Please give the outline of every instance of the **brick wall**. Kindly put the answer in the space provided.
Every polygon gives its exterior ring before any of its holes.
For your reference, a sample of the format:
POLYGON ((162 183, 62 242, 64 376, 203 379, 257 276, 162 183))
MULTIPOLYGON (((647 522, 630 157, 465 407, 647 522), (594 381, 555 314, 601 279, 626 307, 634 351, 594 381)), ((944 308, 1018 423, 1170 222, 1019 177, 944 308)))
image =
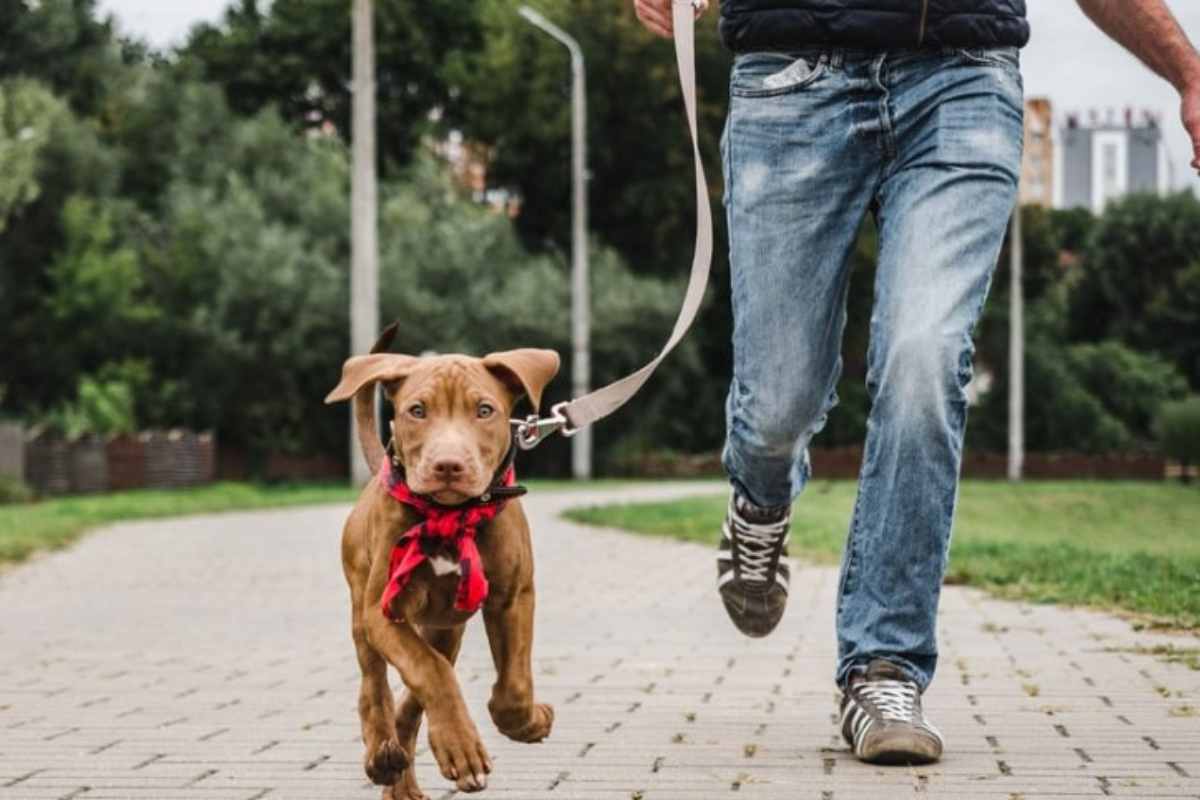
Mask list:
POLYGON ((24 443, 25 480, 39 495, 59 495, 148 488, 171 488, 199 485, 212 482, 215 478, 216 446, 212 434, 177 430, 144 432, 136 435, 108 438, 88 437, 67 441, 56 434, 42 433, 27 437, 24 443))
POLYGON ((345 460, 327 455, 305 456, 276 453, 270 453, 254 462, 244 451, 222 449, 219 454, 217 474, 219 480, 238 480, 261 479, 269 481, 344 481, 348 479, 349 473, 345 460))

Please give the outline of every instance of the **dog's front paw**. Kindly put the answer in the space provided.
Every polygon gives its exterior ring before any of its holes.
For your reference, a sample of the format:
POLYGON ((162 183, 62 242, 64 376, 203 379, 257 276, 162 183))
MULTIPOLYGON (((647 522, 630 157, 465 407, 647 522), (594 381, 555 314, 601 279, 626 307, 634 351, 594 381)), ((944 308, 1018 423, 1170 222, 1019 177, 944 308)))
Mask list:
POLYGON ((468 719, 456 724, 435 724, 431 719, 429 730, 429 743, 442 775, 449 780, 454 780, 459 790, 465 792, 481 791, 487 787, 487 776, 492 767, 492 762, 473 724, 468 719))
POLYGON ((416 788, 409 788, 404 785, 399 784, 390 788, 384 789, 381 800, 431 800, 428 796, 416 788))
POLYGON ((368 749, 364 761, 365 772, 370 780, 377 785, 390 786, 396 783, 410 763, 408 755, 396 739, 388 739, 383 741, 373 749, 368 749))
POLYGON ((510 711, 493 713, 494 720, 500 732, 512 740, 527 743, 539 742, 545 739, 551 731, 555 716, 553 706, 546 704, 533 704, 523 713, 510 711))

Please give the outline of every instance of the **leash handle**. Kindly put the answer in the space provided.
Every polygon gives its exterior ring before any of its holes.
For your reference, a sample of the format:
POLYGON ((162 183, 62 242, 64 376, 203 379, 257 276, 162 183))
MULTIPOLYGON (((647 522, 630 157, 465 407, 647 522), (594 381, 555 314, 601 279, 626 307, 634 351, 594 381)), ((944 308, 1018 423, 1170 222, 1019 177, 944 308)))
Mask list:
POLYGON ((676 60, 694 160, 696 211, 696 237, 690 275, 683 302, 670 336, 658 355, 638 370, 606 386, 574 399, 554 406, 549 417, 531 416, 522 421, 513 420, 518 446, 528 451, 556 431, 568 436, 616 411, 633 397, 685 335, 694 322, 702 303, 709 279, 713 249, 713 224, 705 172, 698 141, 695 56, 695 15, 707 5, 706 0, 673 0, 673 29, 676 60))

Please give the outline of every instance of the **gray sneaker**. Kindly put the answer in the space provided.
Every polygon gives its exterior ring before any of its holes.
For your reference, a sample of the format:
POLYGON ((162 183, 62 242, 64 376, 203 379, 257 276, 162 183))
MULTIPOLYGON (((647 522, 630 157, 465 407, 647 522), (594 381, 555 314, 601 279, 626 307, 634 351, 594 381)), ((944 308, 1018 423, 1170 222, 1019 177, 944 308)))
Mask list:
POLYGON ((758 507, 735 491, 731 495, 717 559, 718 573, 718 589, 729 617, 741 632, 752 637, 764 637, 774 629, 782 617, 786 604, 790 579, 790 569, 786 561, 791 506, 758 507))
POLYGON ((940 732, 924 717, 919 688, 897 666, 881 659, 870 661, 865 675, 851 677, 851 683, 843 693, 841 704, 841 728, 843 737, 857 758, 865 762, 891 765, 925 764, 937 761, 942 755, 944 743, 940 732))

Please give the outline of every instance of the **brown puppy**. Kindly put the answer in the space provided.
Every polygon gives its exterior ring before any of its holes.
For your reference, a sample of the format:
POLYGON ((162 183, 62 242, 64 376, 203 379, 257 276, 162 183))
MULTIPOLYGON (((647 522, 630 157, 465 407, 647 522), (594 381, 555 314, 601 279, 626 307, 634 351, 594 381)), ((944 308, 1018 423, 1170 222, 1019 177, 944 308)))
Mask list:
MULTIPOLYGON (((454 607, 460 576, 429 560, 419 565, 391 604, 390 617, 381 609, 392 553, 402 535, 422 519, 414 510, 393 498, 377 478, 364 488, 344 527, 341 557, 352 600, 352 632, 362 676, 359 704, 367 777, 385 788, 384 800, 419 800, 424 797, 410 768, 422 712, 429 718, 429 745, 442 774, 467 793, 484 789, 492 764, 465 705, 453 669, 469 613, 454 607), (407 690, 395 711, 387 678, 388 663, 397 669, 407 690)), ((351 357, 343 367, 343 378, 325 402, 353 399, 364 455, 376 474, 387 457, 373 428, 374 387, 381 383, 396 412, 393 426, 395 468, 403 471, 410 489, 443 505, 458 505, 487 493, 511 446, 510 415, 518 399, 526 395, 536 409, 544 387, 558 371, 559 359, 554 351, 526 349, 496 353, 480 358, 455 355, 420 358, 383 352, 394 334, 394 326, 383 334, 370 355, 351 357)), ((476 538, 490 590, 483 605, 484 621, 497 674, 488 708, 496 725, 509 739, 537 742, 549 734, 554 716, 552 707, 534 702, 531 667, 534 603, 532 551, 528 524, 519 500, 512 498, 476 538)))

